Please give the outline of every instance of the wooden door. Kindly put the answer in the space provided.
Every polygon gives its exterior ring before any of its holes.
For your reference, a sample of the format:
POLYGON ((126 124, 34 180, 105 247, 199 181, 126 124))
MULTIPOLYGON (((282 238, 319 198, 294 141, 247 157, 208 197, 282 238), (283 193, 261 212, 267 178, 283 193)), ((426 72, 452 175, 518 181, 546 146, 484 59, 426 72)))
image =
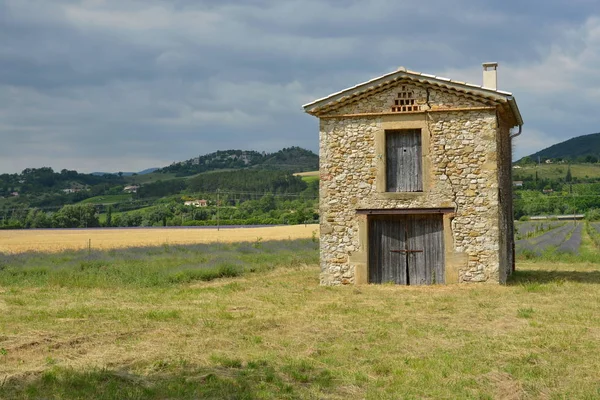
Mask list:
POLYGON ((428 214, 424 215, 404 215, 371 217, 369 221, 369 283, 384 283, 391 282, 404 285, 416 285, 444 283, 444 259, 443 222, 441 214, 428 214))
POLYGON ((416 192, 423 191, 422 164, 421 131, 418 128, 411 130, 400 130, 386 131, 386 191, 391 192, 416 192))
POLYGON ((374 268, 369 268, 369 283, 380 283, 393 282, 397 284, 408 284, 407 275, 407 259, 404 254, 389 250, 396 249, 402 249, 406 248, 406 228, 404 220, 375 218, 370 221, 369 232, 369 265, 377 266, 374 268))

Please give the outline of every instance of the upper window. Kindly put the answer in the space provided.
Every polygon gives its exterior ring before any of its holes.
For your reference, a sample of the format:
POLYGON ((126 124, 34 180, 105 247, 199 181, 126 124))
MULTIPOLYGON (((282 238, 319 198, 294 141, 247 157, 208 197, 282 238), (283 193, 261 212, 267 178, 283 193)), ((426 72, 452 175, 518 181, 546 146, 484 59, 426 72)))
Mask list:
POLYGON ((409 130, 385 130, 386 154, 386 192, 423 192, 422 161, 421 129, 411 129, 409 130))

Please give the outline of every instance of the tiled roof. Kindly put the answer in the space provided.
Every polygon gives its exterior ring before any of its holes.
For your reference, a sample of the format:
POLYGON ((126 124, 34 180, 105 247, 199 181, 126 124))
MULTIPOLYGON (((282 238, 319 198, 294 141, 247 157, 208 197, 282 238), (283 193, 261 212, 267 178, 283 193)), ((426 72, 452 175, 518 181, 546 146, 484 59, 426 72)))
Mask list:
POLYGON ((309 113, 329 104, 346 101, 350 98, 401 79, 406 79, 419 82, 456 90, 469 94, 503 102, 508 102, 520 126, 523 124, 522 118, 519 111, 514 98, 511 92, 488 88, 483 86, 449 79, 449 78, 408 70, 401 66, 398 70, 367 81, 303 105, 304 110, 309 113))

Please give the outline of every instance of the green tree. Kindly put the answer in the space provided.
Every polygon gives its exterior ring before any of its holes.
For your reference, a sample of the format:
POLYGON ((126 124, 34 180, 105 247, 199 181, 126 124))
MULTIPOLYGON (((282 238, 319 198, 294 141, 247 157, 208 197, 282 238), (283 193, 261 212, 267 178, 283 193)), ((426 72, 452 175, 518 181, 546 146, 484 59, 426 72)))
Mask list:
POLYGON ((48 228, 52 227, 52 221, 44 211, 35 208, 30 210, 27 216, 25 223, 25 228, 48 228))
POLYGON ((262 212, 266 213, 272 210, 276 209, 276 202, 274 196, 270 194, 267 194, 262 197, 259 201, 259 207, 262 212))
POLYGON ((96 227, 100 226, 95 206, 92 204, 83 204, 81 205, 66 205, 53 215, 53 226, 60 228, 77 228, 96 227))
POLYGON ((148 225, 152 226, 158 224, 163 225, 161 226, 166 226, 166 220, 173 217, 173 212, 166 206, 158 206, 151 211, 151 212, 147 214, 147 219, 148 225))
POLYGON ((109 205, 107 208, 106 217, 105 226, 110 227, 112 226, 112 206, 109 205))

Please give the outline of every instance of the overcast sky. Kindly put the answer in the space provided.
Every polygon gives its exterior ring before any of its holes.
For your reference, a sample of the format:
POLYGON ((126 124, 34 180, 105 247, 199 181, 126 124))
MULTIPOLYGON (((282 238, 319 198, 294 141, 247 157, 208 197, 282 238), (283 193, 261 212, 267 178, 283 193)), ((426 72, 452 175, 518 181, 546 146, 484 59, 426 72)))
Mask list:
POLYGON ((298 0, 0 0, 0 172, 18 172, 27 167, 49 166, 57 170, 65 168, 81 171, 137 171, 150 167, 158 167, 220 149, 247 149, 273 151, 295 145, 318 151, 318 120, 302 112, 300 105, 401 67, 481 84, 481 62, 499 61, 499 89, 513 91, 524 119, 523 134, 516 140, 515 158, 572 137, 600 131, 600 7, 596 0, 544 1, 506 1, 298 0))

